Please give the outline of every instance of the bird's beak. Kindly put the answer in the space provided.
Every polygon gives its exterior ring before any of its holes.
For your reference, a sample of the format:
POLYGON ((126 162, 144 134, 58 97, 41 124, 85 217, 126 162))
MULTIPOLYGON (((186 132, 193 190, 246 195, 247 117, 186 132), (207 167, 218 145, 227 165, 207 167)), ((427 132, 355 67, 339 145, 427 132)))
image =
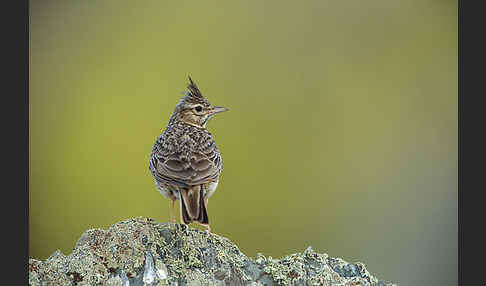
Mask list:
POLYGON ((219 113, 229 110, 228 108, 220 106, 214 106, 210 113, 213 114, 219 113))

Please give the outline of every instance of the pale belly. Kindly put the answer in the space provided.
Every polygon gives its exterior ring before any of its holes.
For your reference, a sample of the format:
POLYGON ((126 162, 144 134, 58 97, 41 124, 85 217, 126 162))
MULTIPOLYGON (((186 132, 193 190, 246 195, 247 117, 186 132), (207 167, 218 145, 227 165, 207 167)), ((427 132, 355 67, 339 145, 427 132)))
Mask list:
MULTIPOLYGON (((167 198, 171 198, 169 197, 174 196, 179 200, 180 198, 180 194, 178 188, 176 187, 163 184, 159 184, 156 179, 155 181, 156 187, 159 192, 160 193, 167 198)), ((208 183, 204 191, 204 198, 208 198, 213 195, 217 188, 219 181, 208 183)))

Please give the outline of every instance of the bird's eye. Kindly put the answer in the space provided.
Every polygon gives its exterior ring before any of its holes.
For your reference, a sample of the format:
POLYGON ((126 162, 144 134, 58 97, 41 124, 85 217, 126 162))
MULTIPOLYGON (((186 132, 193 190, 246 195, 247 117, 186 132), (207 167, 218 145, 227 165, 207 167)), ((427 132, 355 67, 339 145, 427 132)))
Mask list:
POLYGON ((195 109, 197 112, 201 112, 202 110, 202 106, 196 106, 195 109))

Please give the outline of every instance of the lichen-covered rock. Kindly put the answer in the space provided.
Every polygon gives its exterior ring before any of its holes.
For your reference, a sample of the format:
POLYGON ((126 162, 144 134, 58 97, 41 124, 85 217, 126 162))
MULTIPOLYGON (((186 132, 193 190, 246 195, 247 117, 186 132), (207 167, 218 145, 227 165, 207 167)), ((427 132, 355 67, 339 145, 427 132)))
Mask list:
POLYGON ((312 285, 354 286, 359 285, 376 286, 395 285, 380 281, 369 273, 362 263, 350 264, 339 258, 332 258, 315 252, 309 247, 302 253, 293 254, 277 260, 259 254, 254 260, 241 253, 237 246, 225 238, 180 224, 168 223, 159 223, 149 218, 138 217, 117 223, 106 230, 96 229, 88 230, 81 236, 71 254, 67 256, 58 251, 44 261, 29 258, 29 285, 96 285, 129 286, 182 285, 312 285))

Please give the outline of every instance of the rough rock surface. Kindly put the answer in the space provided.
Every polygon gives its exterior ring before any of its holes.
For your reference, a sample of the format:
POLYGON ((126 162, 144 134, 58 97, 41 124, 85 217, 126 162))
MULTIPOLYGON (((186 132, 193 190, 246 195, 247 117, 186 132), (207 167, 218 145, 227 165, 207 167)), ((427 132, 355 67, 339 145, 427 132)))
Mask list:
POLYGON ((240 251, 237 246, 227 239, 218 235, 187 227, 186 225, 170 223, 159 223, 149 218, 138 218, 121 221, 107 230, 92 229, 85 232, 76 244, 71 254, 66 256, 58 250, 44 261, 29 258, 29 285, 116 285, 120 286, 191 285, 329 285, 337 286, 374 285, 384 286, 393 284, 384 282, 371 275, 362 263, 349 263, 339 258, 332 258, 325 254, 316 253, 309 247, 302 253, 292 254, 277 260, 259 254, 255 259, 249 258, 240 251))

